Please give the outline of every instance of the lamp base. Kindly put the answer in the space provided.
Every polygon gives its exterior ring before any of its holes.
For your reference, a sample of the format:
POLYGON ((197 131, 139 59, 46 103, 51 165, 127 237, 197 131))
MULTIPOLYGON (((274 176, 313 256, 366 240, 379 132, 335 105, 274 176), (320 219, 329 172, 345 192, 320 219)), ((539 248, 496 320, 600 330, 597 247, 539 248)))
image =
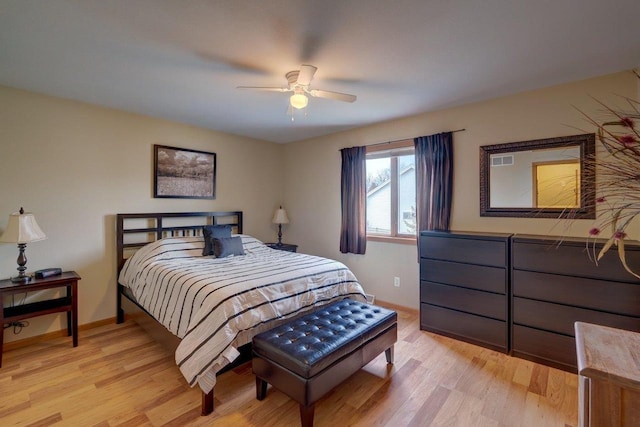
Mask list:
POLYGON ((21 276, 17 276, 10 278, 11 282, 16 283, 27 283, 31 281, 33 279, 29 276, 25 275, 21 276))
POLYGON ((25 253, 26 243, 18 243, 19 255, 17 259, 18 269, 17 267, 18 272, 18 276, 12 277, 11 280, 14 283, 25 283, 30 282, 31 278, 25 274, 26 268, 27 259, 25 253))
POLYGON ((278 231, 279 229, 278 236, 278 240, 277 244, 278 246, 282 246, 282 224, 278 224, 278 231))

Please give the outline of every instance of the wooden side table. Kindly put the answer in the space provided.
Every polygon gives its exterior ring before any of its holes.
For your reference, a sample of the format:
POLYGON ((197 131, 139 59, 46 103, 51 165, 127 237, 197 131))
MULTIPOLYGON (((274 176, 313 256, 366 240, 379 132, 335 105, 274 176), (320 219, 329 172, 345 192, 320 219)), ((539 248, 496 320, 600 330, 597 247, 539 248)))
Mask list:
MULTIPOLYGON (((0 324, 6 324, 24 319, 52 313, 67 312, 67 328, 68 336, 73 336, 73 347, 78 346, 78 323, 77 306, 78 300, 77 283, 80 278, 75 271, 67 271, 60 275, 42 279, 33 279, 26 283, 15 283, 10 280, 0 280, 0 324), (3 301, 5 296, 9 295, 50 289, 60 287, 66 287, 66 296, 9 307, 4 307, 3 301)), ((0 336, 0 368, 2 365, 2 354, 4 338, 3 332, 0 336)))
POLYGON ((579 425, 585 427, 608 426, 640 426, 640 333, 580 322, 575 322, 575 328, 579 383, 579 425))
POLYGON ((273 249, 275 249, 283 251, 293 252, 297 252, 297 245, 291 244, 281 243, 283 244, 273 243, 265 243, 266 245, 267 246, 273 249))

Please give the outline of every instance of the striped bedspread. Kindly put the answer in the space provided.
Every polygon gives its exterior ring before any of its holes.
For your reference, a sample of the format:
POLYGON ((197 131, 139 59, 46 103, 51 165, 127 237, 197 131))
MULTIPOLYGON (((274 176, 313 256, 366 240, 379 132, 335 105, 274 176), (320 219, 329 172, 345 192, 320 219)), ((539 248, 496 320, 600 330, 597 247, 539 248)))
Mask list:
POLYGON ((202 237, 165 238, 149 244, 137 251, 125 264, 120 274, 119 283, 129 288, 138 302, 163 325, 182 340, 176 351, 176 362, 190 385, 199 384, 204 392, 208 392, 215 386, 215 373, 239 355, 237 347, 249 342, 255 334, 273 327, 277 323, 320 305, 345 297, 365 301, 364 291, 351 271, 342 263, 325 258, 270 249, 252 236, 241 235, 245 255, 218 259, 202 255, 204 243, 202 237))

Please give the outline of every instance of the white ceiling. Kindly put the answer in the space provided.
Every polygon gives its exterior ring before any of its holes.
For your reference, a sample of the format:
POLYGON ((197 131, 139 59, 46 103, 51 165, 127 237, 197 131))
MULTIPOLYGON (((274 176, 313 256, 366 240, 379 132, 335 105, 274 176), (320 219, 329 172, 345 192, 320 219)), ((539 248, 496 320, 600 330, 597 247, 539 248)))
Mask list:
POLYGON ((296 141, 373 123, 637 67, 640 63, 640 0, 146 0, 0 0, 0 84, 281 143, 296 141), (238 91, 235 86, 286 86, 285 72, 298 69, 302 62, 319 67, 310 87, 358 95, 355 104, 311 98, 306 116, 297 114, 294 123, 286 113, 289 93, 238 91))

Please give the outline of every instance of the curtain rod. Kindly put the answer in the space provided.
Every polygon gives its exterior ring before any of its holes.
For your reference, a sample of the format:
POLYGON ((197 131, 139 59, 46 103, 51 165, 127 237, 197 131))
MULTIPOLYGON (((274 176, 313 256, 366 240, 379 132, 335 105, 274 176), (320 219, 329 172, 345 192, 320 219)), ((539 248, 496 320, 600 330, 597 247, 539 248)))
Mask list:
MULTIPOLYGON (((365 145, 367 147, 389 144, 410 139, 414 139, 414 137, 408 137, 410 138, 405 138, 396 140, 383 142, 365 145)), ((449 131, 452 133, 466 131, 465 127, 457 130, 449 131)), ((445 132, 439 132, 442 133, 447 133, 445 132)))

